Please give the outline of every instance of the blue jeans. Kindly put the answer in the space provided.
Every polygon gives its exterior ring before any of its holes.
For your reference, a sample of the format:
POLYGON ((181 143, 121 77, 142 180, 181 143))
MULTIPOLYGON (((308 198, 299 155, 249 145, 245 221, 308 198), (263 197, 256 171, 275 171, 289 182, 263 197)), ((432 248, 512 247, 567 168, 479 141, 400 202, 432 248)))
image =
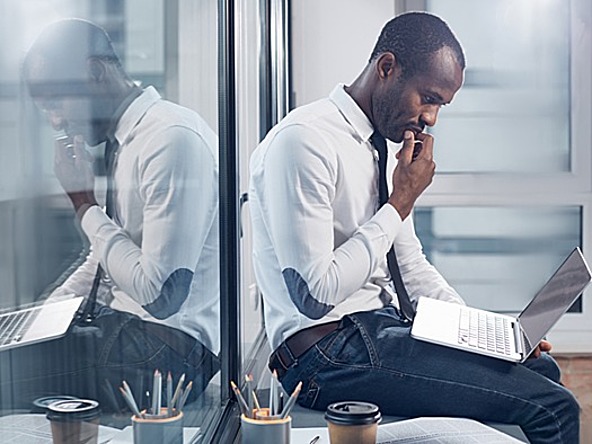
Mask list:
POLYGON ((393 306, 374 311, 362 312, 346 316, 337 330, 325 337, 300 357, 281 376, 281 383, 291 392, 300 380, 304 384, 298 399, 299 405, 323 411, 332 402, 347 400, 369 401, 377 404, 383 414, 407 417, 433 416, 464 417, 478 420, 519 425, 532 443, 579 443, 579 407, 573 395, 559 383, 560 371, 554 360, 546 353, 523 364, 516 364, 415 340, 410 335, 410 324, 403 321, 393 306))
MULTIPOLYGON (((116 311, 100 305, 96 311, 96 317, 91 323, 75 323, 65 337, 45 342, 17 348, 0 353, 0 404, 5 413, 13 409, 32 410, 34 399, 58 394, 98 400, 103 412, 119 412, 127 407, 118 389, 124 379, 129 384, 141 409, 149 406, 149 400, 145 393, 152 390, 152 381, 155 368, 163 371, 165 376, 170 370, 176 383, 181 374, 186 373, 186 383, 193 380, 193 388, 187 402, 194 400, 202 391, 219 368, 218 358, 197 340, 188 341, 186 356, 181 356, 169 344, 153 334, 144 321, 132 314, 116 311)), ((173 338, 179 331, 171 329, 173 338)))

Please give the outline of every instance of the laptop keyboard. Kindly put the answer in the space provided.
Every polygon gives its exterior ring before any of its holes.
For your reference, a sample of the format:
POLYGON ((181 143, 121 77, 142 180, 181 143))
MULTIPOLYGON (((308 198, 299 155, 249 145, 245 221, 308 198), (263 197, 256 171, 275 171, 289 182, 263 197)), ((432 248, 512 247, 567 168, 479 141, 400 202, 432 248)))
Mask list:
POLYGON ((0 346, 15 343, 20 341, 27 330, 34 320, 36 316, 43 307, 38 307, 33 309, 9 313, 0 316, 0 346))
POLYGON ((509 335, 509 320, 489 313, 477 311, 462 307, 460 317, 458 342, 472 347, 506 355, 510 355, 511 351, 510 346, 510 341, 514 339, 509 335))

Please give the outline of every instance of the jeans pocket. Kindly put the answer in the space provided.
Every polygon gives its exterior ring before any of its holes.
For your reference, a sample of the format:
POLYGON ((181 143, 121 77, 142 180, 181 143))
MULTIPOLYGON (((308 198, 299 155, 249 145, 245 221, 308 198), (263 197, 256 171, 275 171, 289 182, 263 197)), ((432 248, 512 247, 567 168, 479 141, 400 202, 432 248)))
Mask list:
POLYGON ((307 389, 300 394, 298 401, 301 406, 311 409, 315 409, 316 403, 320 393, 320 388, 315 379, 312 379, 307 385, 307 389))
POLYGON ((328 337, 320 341, 316 346, 318 351, 328 362, 332 364, 363 367, 370 367, 373 363, 373 352, 368 346, 363 334, 358 326, 350 321, 346 321, 341 328, 328 337))
POLYGON ((111 337, 105 342, 105 346, 102 354, 105 360, 104 364, 110 366, 130 366, 146 364, 154 359, 168 347, 159 339, 154 337, 146 332, 143 327, 142 321, 132 318, 118 329, 111 332, 111 337))

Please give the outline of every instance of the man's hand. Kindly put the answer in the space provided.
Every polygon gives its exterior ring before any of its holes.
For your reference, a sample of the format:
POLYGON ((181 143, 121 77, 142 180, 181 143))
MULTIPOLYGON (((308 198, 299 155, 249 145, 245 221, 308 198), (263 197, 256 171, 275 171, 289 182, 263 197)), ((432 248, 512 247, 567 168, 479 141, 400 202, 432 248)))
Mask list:
POLYGON ((531 358, 538 358, 541 354, 543 352, 547 352, 551 351, 552 347, 551 343, 545 340, 541 340, 539 344, 535 349, 531 355, 531 358))
POLYGON ((416 200, 421 194, 431 183, 435 172, 435 164, 433 160, 433 146, 434 140, 432 136, 424 133, 418 134, 416 141, 413 131, 406 130, 402 148, 396 155, 398 163, 393 173, 393 191, 389 199, 389 203, 397 210, 403 220, 411 213, 416 200), (413 154, 416 147, 416 143, 421 143, 421 150, 419 145, 413 154))
POLYGON ((67 140, 56 140, 55 145, 54 170, 55 174, 63 188, 72 202, 77 212, 84 205, 89 206, 97 204, 94 195, 94 186, 95 178, 93 170, 93 156, 85 149, 85 145, 82 136, 75 136, 72 144, 69 144, 67 140))

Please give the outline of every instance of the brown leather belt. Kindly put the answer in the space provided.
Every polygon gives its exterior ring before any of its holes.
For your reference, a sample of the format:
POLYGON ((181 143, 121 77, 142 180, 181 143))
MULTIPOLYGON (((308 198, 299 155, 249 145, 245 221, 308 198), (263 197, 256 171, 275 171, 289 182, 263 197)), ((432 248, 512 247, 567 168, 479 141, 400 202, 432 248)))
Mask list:
POLYGON ((299 331, 288 338, 271 354, 269 361, 269 369, 277 371, 280 378, 295 362, 301 356, 319 341, 337 329, 342 321, 332 321, 334 322, 316 325, 299 331))

